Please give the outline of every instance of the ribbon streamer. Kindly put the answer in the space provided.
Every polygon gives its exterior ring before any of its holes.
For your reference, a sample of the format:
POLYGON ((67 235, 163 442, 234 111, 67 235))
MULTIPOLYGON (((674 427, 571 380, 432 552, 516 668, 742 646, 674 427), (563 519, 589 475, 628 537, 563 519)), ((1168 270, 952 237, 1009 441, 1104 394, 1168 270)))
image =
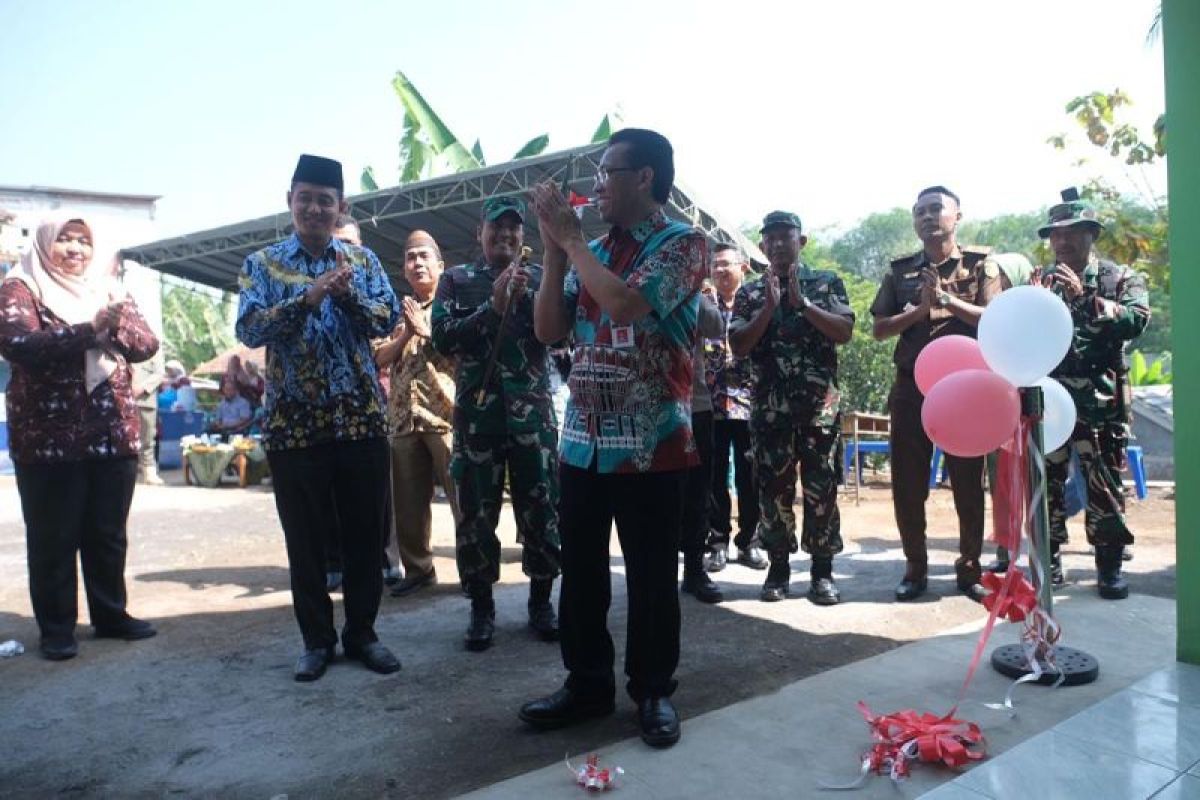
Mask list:
POLYGON ((577 784, 590 792, 606 791, 615 788, 617 777, 624 774, 624 770, 619 766, 612 768, 600 768, 598 761, 598 754, 588 754, 584 766, 576 767, 571 764, 569 756, 565 757, 566 766, 574 776, 577 784))

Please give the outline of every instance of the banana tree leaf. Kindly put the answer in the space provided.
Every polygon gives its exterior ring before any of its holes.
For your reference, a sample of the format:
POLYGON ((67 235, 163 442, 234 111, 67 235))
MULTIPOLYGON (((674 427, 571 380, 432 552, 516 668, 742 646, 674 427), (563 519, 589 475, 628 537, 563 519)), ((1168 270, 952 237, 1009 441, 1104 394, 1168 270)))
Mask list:
POLYGON ((521 147, 513 157, 514 160, 539 155, 546 149, 549 143, 549 136, 545 133, 528 141, 525 145, 521 147))
POLYGON ((403 126, 400 144, 400 183, 404 184, 414 182, 421 179, 427 167, 432 161, 432 154, 428 144, 421 139, 419 126, 413 119, 411 115, 406 112, 403 119, 403 126))
POLYGON ((360 177, 360 189, 364 192, 370 192, 378 190, 379 187, 375 177, 373 167, 367 165, 363 170, 360 177))
POLYGON ((404 74, 398 70, 392 82, 393 88, 408 115, 426 138, 433 152, 443 156, 455 171, 465 171, 483 166, 452 133, 404 74))
POLYGON ((1130 379, 1132 385, 1137 386, 1144 385, 1147 372, 1147 366, 1145 357, 1140 350, 1135 350, 1131 356, 1130 379))
POLYGON ((611 125, 609 115, 606 114, 594 133, 591 139, 591 143, 606 142, 611 136, 611 125))

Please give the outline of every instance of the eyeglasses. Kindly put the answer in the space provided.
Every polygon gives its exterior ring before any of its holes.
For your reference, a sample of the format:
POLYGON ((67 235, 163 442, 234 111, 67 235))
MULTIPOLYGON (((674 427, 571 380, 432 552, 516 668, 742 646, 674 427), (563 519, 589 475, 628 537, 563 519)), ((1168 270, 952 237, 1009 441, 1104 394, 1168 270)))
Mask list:
POLYGON ((607 183, 610 175, 614 173, 623 172, 635 172, 641 169, 640 167, 609 167, 601 166, 597 168, 596 179, 597 183, 607 183))

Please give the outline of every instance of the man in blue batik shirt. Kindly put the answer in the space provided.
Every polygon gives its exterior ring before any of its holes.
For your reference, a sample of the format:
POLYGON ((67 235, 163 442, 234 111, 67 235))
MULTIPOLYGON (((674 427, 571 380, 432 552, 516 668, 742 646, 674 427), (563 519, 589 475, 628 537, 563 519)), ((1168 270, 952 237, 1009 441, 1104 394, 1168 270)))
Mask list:
POLYGON ((286 239, 248 256, 242 269, 237 338, 250 347, 266 346, 266 388, 263 434, 288 553, 294 608, 306 649, 295 665, 294 676, 299 682, 320 679, 333 657, 338 638, 325 579, 325 545, 329 528, 337 522, 342 533, 343 588, 345 619, 341 640, 345 655, 384 675, 400 670, 400 661, 377 640, 374 628, 383 585, 378 561, 387 531, 386 500, 389 490, 389 455, 384 403, 371 350, 371 340, 388 335, 399 317, 399 304, 376 255, 366 248, 346 244, 332 237, 339 215, 347 212, 340 162, 305 154, 300 158, 287 197, 296 233, 286 239))

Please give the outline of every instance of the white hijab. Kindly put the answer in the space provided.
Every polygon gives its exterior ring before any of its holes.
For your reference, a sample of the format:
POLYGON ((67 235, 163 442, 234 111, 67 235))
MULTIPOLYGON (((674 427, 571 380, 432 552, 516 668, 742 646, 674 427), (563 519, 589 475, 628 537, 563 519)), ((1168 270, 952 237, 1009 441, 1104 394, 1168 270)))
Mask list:
MULTIPOLYGON (((115 258, 98 258, 91 227, 81 218, 64 217, 44 220, 39 224, 30 250, 24 254, 20 265, 9 272, 5 280, 18 280, 26 284, 38 301, 67 323, 73 325, 92 321, 100 310, 123 296, 115 276, 115 258), (79 276, 66 272, 54 264, 51 255, 51 248, 65 226, 72 222, 83 226, 92 240, 93 256, 79 276)), ((118 367, 120 361, 106 347, 102 346, 85 351, 85 384, 89 394, 98 386, 108 380, 118 367)))

